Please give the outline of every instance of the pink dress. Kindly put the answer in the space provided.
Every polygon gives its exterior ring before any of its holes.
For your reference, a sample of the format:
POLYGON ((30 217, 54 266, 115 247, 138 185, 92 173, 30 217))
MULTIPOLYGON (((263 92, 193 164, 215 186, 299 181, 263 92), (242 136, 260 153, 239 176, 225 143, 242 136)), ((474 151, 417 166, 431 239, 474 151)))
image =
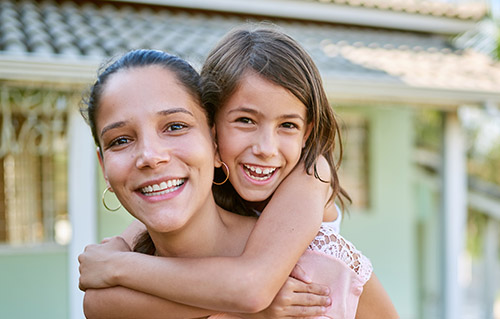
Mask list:
MULTIPOLYGON (((308 275, 312 278, 313 282, 330 286, 332 304, 328 309, 327 316, 333 318, 354 319, 356 312, 360 296, 364 286, 371 276, 373 269, 370 261, 355 248, 354 245, 335 232, 330 226, 322 224, 319 233, 299 260, 298 263, 308 275)), ((212 319, 223 319, 240 318, 234 315, 221 313, 208 317, 212 319)))

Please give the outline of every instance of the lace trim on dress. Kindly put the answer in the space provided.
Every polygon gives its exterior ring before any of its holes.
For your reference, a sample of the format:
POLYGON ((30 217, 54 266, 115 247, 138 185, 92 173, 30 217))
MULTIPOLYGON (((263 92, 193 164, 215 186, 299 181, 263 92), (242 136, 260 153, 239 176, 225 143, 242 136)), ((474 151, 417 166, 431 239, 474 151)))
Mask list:
POLYGON ((369 279, 373 270, 372 264, 367 257, 354 247, 354 245, 340 235, 335 233, 332 228, 324 225, 322 225, 317 235, 311 244, 309 245, 308 249, 321 252, 341 260, 345 262, 347 266, 357 273, 365 283, 369 279))

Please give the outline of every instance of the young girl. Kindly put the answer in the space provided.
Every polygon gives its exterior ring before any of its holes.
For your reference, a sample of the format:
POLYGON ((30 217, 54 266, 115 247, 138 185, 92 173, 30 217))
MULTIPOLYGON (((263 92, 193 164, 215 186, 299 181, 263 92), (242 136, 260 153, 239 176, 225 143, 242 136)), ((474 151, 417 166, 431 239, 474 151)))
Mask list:
MULTIPOLYGON (((315 236, 324 215, 336 212, 330 199, 335 198, 340 191, 332 154, 335 134, 339 131, 323 91, 319 74, 309 56, 289 37, 273 30, 258 30, 253 32, 237 31, 227 36, 210 54, 203 70, 203 99, 210 108, 210 117, 215 123, 217 139, 222 160, 227 163, 230 182, 243 200, 231 201, 235 196, 225 197, 224 207, 239 207, 241 211, 259 211, 265 206, 241 256, 235 257, 220 257, 189 259, 181 258, 158 258, 130 253, 119 253, 107 246, 90 249, 82 256, 82 273, 81 284, 83 288, 98 288, 118 285, 179 302, 222 311, 255 312, 268 307, 302 253, 315 236)), ((383 318, 393 318, 395 314, 386 294, 377 294, 376 303, 360 303, 358 315, 367 309, 374 315, 373 309, 382 309, 383 318)), ((376 291, 381 287, 373 275, 365 286, 365 292, 376 291)), ((131 228, 124 235, 129 241, 138 231, 131 228)))

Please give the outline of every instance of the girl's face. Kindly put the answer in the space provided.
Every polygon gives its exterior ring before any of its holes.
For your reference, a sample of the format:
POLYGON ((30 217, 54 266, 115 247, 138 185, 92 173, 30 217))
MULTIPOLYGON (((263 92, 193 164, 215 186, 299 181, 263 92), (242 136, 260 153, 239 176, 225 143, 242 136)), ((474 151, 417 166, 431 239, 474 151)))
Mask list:
POLYGON ((307 122, 307 111, 305 105, 286 89, 271 82, 253 72, 247 72, 234 94, 229 99, 216 116, 216 130, 219 153, 222 160, 228 165, 230 172, 229 179, 240 196, 244 199, 251 202, 262 202, 267 200, 299 161, 301 150, 312 128, 307 122))
POLYGON ((97 116, 97 130, 103 154, 101 164, 106 181, 126 209, 145 224, 150 232, 168 232, 182 228, 199 209, 205 206, 207 200, 212 199, 211 188, 214 165, 215 148, 205 116, 199 105, 179 82, 172 72, 158 66, 147 66, 118 71, 110 77, 104 88, 97 116))

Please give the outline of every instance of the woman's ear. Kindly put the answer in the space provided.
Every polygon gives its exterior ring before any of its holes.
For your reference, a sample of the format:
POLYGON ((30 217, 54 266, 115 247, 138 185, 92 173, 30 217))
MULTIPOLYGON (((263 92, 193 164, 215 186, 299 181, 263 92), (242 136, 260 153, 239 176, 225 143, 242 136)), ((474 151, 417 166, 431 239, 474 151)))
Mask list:
POLYGON ((211 134, 213 139, 214 151, 214 167, 218 168, 222 166, 221 161, 221 160, 217 143, 216 133, 215 124, 211 129, 211 134))
POLYGON ((103 155, 101 150, 99 146, 98 148, 97 146, 96 151, 99 162, 103 175, 104 178, 107 185, 110 189, 112 189, 109 183, 105 168, 103 160, 103 155))
POLYGON ((215 149, 214 158, 214 167, 218 168, 222 166, 222 161, 220 155, 218 151, 218 148, 215 149))

